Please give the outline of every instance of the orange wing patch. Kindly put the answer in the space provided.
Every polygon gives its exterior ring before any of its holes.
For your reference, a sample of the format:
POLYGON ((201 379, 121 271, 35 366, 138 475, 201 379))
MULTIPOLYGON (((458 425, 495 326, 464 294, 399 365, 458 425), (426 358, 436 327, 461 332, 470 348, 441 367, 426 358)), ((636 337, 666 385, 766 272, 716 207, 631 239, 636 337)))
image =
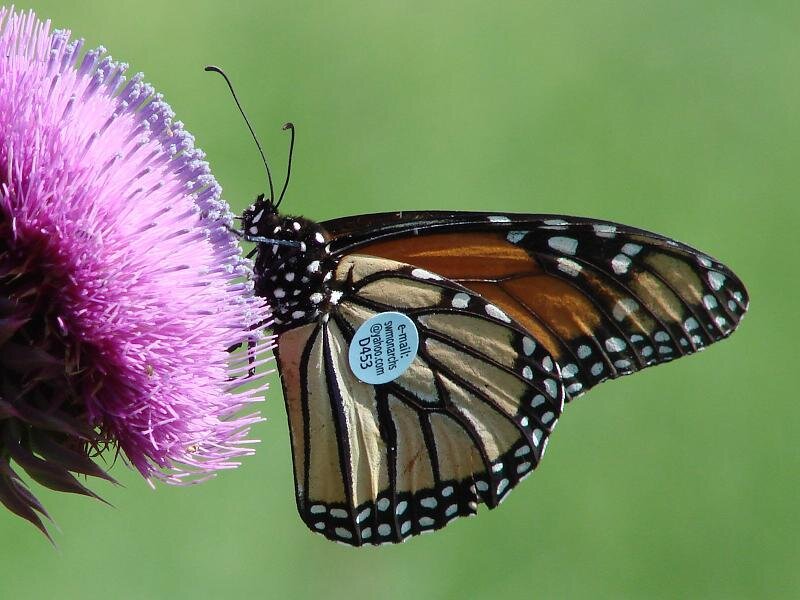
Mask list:
POLYGON ((460 233, 456 234, 433 234, 367 244, 358 253, 382 257, 422 267, 452 280, 495 279, 514 276, 538 274, 542 271, 528 253, 523 249, 507 242, 502 233, 460 233))

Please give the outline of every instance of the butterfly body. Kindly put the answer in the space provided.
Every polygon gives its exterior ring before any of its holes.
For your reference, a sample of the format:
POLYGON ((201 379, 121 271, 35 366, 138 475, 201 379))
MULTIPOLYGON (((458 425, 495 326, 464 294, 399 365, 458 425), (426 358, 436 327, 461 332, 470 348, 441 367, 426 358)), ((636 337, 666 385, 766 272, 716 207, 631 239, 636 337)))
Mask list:
POLYGON ((388 213, 347 217, 317 224, 301 217, 284 217, 262 196, 243 215, 244 234, 256 243, 256 291, 274 306, 278 342, 277 353, 291 433, 298 510, 309 528, 334 540, 353 545, 390 543, 443 527, 455 517, 474 514, 481 503, 493 508, 538 465, 564 404, 596 384, 704 349, 733 332, 748 306, 744 286, 729 269, 706 254, 657 234, 610 222, 565 216, 446 212, 388 213), (408 369, 386 383, 370 384, 347 357, 350 346, 366 341, 356 336, 362 325, 391 319, 398 312, 406 318, 419 338, 418 351, 408 369))
POLYGON ((255 293, 267 300, 272 308, 276 333, 313 321, 328 311, 332 300, 336 297, 331 288, 332 273, 335 263, 328 248, 325 233, 320 225, 302 217, 282 216, 261 196, 243 214, 243 227, 250 236, 272 239, 277 243, 262 242, 256 261, 255 293))

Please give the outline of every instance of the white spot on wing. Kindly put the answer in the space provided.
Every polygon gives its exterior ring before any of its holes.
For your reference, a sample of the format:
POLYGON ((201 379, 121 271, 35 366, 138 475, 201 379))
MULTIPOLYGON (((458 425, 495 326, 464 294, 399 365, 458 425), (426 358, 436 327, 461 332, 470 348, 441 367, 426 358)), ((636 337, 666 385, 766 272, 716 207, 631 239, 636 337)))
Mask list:
POLYGON ((561 271, 573 277, 578 275, 582 270, 582 266, 572 260, 567 258, 559 257, 557 260, 557 268, 561 271))
POLYGON ((451 304, 454 308, 463 309, 467 307, 471 298, 468 294, 461 292, 455 294, 451 302, 451 304))
POLYGON ((432 509, 436 507, 438 503, 436 499, 432 497, 426 497, 420 500, 421 507, 422 506, 426 508, 432 509))
POLYGON ((488 220, 493 223, 510 223, 511 221, 509 217, 501 215, 494 215, 488 217, 488 220))
POLYGON ((626 255, 622 254, 618 254, 613 258, 611 262, 612 270, 617 274, 623 274, 627 272, 629 268, 631 263, 631 259, 626 255))
POLYGON ((528 232, 526 231, 510 231, 506 236, 508 241, 514 244, 518 243, 524 239, 528 232))
POLYGON ((420 279, 435 280, 439 280, 443 279, 439 276, 424 269, 416 268, 412 270, 411 275, 416 278, 420 279))
POLYGON ((564 254, 575 255, 578 245, 578 241, 573 238, 558 236, 549 238, 548 245, 553 249, 564 254))
POLYGON ((617 321, 622 321, 640 308, 637 302, 631 298, 624 298, 619 300, 618 300, 612 310, 612 314, 617 321))
POLYGON ((529 337, 525 336, 522 341, 523 351, 526 356, 530 356, 534 351, 536 347, 536 343, 529 337))
POLYGON ((581 382, 577 382, 572 384, 567 387, 567 392, 571 395, 578 394, 576 393, 580 392, 583 386, 581 382))
POLYGON ((629 256, 634 256, 640 252, 643 246, 637 244, 631 243, 627 243, 622 246, 621 251, 625 254, 629 256))
POLYGON ((527 445, 523 445, 515 451, 514 456, 518 458, 523 456, 529 454, 531 450, 529 446, 527 445))
POLYGON ((626 342, 620 338, 613 337, 606 340, 605 345, 606 349, 611 352, 618 352, 623 350, 626 346, 626 342))
POLYGON ((611 238, 615 236, 617 230, 614 225, 600 224, 594 224, 593 227, 595 234, 599 237, 607 238, 611 238))
POLYGON ((496 306, 492 304, 487 304, 485 307, 485 311, 489 316, 507 323, 511 323, 511 319, 500 309, 496 306))
POLYGON ((342 527, 338 527, 336 528, 335 529, 335 534, 340 537, 345 539, 349 539, 352 538, 352 532, 342 527))
POLYGON ((707 277, 710 284, 713 290, 717 291, 721 288, 725 281, 725 276, 720 273, 716 271, 709 271, 707 277))

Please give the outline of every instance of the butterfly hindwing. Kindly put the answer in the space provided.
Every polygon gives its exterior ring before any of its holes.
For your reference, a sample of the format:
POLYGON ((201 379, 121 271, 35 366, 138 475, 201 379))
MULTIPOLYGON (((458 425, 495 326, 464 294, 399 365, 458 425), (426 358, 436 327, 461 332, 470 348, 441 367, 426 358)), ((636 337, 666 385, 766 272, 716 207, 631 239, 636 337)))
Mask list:
POLYGON ((748 299, 744 286, 727 267, 698 250, 650 232, 605 221, 549 215, 502 215, 428 212, 372 215, 337 220, 323 224, 333 237, 331 245, 334 252, 356 251, 417 265, 463 285, 500 308, 538 339, 560 364, 569 400, 605 379, 614 378, 700 350, 731 334, 747 309, 748 299))
POLYGON ((562 407, 565 394, 558 365, 540 342, 504 311, 467 288, 421 267, 354 253, 341 258, 333 278, 343 292, 326 317, 280 335, 278 353, 292 438, 298 509, 307 526, 331 539, 353 545, 398 542, 409 536, 441 528, 455 517, 476 513, 478 502, 493 507, 538 464, 562 407), (419 333, 419 352, 407 371, 389 383, 370 385, 356 378, 348 363, 348 349, 359 326, 371 316, 397 310, 410 318, 419 333))

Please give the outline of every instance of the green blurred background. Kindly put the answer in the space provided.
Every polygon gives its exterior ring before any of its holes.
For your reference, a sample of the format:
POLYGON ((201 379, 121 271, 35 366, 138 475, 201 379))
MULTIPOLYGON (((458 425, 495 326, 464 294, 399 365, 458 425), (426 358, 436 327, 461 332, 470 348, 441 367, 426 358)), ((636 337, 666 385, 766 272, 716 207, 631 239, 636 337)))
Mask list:
POLYGON ((797 2, 720 1, 512 2, 236 2, 53 2, 19 3, 130 63, 161 91, 204 149, 228 199, 238 212, 266 185, 258 156, 221 80, 202 71, 207 62, 226 67, 281 180, 288 140, 281 123, 292 119, 298 130, 294 175, 284 208, 319 220, 353 212, 437 208, 566 213, 616 220, 670 235, 707 251, 733 267, 749 287, 753 307, 740 332, 707 352, 596 388, 568 408, 541 468, 498 509, 396 547, 352 550, 307 532, 295 512, 287 428, 277 377, 263 409, 269 421, 258 426, 259 452, 242 467, 189 490, 159 486, 155 492, 119 463, 112 472, 126 487, 93 486, 116 507, 36 489, 58 523, 57 550, 22 520, 0 513, 0 596, 27 598, 329 598, 726 598, 799 597, 800 538, 797 519, 800 421, 792 364, 797 355, 799 125, 800 87, 800 9, 797 2))

